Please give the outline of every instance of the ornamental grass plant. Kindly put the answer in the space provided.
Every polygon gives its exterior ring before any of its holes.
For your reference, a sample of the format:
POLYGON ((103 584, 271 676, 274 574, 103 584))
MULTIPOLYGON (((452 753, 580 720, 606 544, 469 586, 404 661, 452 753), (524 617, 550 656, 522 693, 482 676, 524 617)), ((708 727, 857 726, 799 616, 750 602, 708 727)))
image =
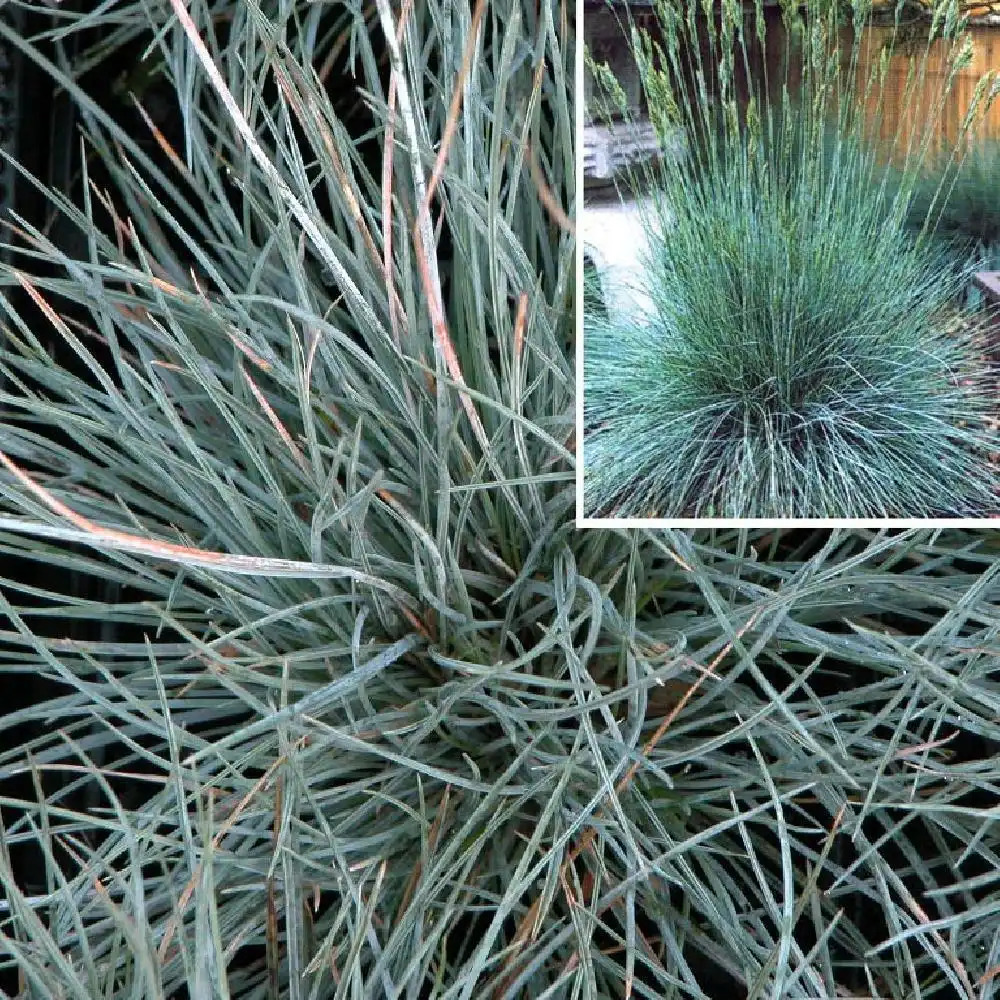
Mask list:
MULTIPOLYGON (((779 23, 735 7, 708 19, 696 8, 664 2, 657 5, 662 40, 633 36, 653 116, 664 131, 681 129, 688 137, 688 157, 646 178, 655 204, 646 221, 650 247, 645 273, 654 315, 603 318, 589 311, 584 316, 584 510, 589 516, 731 518, 976 518, 996 515, 1000 477, 988 458, 995 449, 996 384, 984 356, 978 321, 970 314, 957 320, 953 303, 969 279, 928 232, 913 238, 906 221, 930 150, 931 130, 914 143, 897 175, 867 137, 880 120, 886 61, 868 71, 861 60, 863 31, 844 35, 843 7, 822 3, 785 6, 779 23), (755 43, 780 29, 786 42, 780 79, 741 89, 735 82, 755 43)), ((967 58, 961 22, 942 8, 931 26, 925 52, 916 56, 911 91, 921 85, 932 41, 945 47, 952 68, 967 58)), ((849 15, 855 25, 865 24, 867 5, 856 2, 849 15)), ((980 111, 989 98, 989 79, 976 95, 980 111)))
POLYGON ((573 271, 572 17, 564 7, 520 2, 375 8, 375 20, 310 3, 188 5, 144 2, 61 19, 46 37, 0 32, 51 76, 79 108, 81 188, 46 192, 52 207, 81 236, 72 255, 42 227, 20 218, 4 285, 0 620, 0 991, 19 1000, 450 998, 990 997, 1000 960, 997 890, 997 539, 976 533, 582 532, 573 527, 573 271), (64 46, 108 18, 96 59, 137 39, 151 42, 182 122, 176 137, 127 129, 85 90, 64 46), (321 76, 335 46, 353 65, 380 143, 347 132, 321 76), (12 711, 23 687, 44 682, 52 694, 12 711))

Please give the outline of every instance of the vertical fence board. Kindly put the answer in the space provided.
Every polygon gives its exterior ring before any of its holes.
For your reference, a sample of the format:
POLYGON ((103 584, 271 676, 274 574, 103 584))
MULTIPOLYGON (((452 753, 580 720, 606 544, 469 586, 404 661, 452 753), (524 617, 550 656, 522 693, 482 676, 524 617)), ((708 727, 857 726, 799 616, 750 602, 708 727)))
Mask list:
MULTIPOLYGON (((909 45, 899 38, 894 45, 883 90, 870 96, 865 109, 867 134, 896 158, 903 156, 909 144, 918 145, 926 135, 932 148, 951 150, 961 138, 963 123, 975 97, 978 82, 988 71, 1000 69, 1000 26, 975 25, 968 28, 974 49, 970 63, 958 71, 947 94, 949 43, 938 40, 927 49, 925 40, 915 40, 909 45)), ((861 43, 856 84, 861 85, 877 67, 883 48, 893 40, 892 27, 872 26, 866 29, 861 43)), ((1000 103, 998 99, 986 114, 977 114, 969 134, 972 139, 1000 139, 1000 103)))

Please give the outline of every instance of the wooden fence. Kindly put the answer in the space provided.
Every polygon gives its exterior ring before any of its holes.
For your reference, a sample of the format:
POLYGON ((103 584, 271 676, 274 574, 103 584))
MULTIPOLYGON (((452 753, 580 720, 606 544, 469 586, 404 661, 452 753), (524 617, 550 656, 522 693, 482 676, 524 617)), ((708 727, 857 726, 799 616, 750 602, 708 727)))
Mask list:
MULTIPOLYGON (((926 134, 932 147, 953 150, 981 79, 989 71, 1000 71, 1000 12, 992 16, 998 23, 973 23, 968 30, 972 45, 972 59, 958 72, 946 94, 949 43, 936 41, 929 50, 920 35, 928 26, 918 18, 911 25, 912 38, 893 38, 893 27, 872 25, 863 28, 854 94, 865 93, 864 83, 878 64, 887 45, 892 46, 884 87, 869 96, 865 113, 868 135, 896 159, 902 156, 911 142, 918 143, 926 134)), ((758 43, 753 30, 746 33, 749 49, 745 67, 742 55, 736 60, 733 84, 741 105, 767 81, 773 99, 784 80, 795 86, 796 59, 790 58, 780 11, 765 5, 766 30, 764 43, 758 43)), ((618 25, 618 19, 589 0, 585 13, 585 36, 598 62, 607 62, 623 84, 634 114, 642 118, 645 112, 628 44, 618 25)), ((690 54, 687 86, 692 89, 697 64, 708 69, 708 91, 717 89, 711 68, 718 64, 718 52, 713 52, 706 37, 699 38, 700 58, 690 54)), ((1000 95, 986 114, 977 116, 971 136, 1000 141, 1000 95)), ((845 30, 840 46, 847 72, 852 46, 851 30, 845 30)), ((585 74, 585 101, 590 104, 589 74, 585 74)), ((640 17, 650 16, 643 7, 640 17)))
MULTIPOLYGON (((928 132, 931 145, 951 151, 959 140, 963 123, 975 97, 978 82, 988 71, 1000 69, 1000 26, 975 25, 968 28, 974 49, 970 63, 958 71, 947 93, 948 62, 948 43, 936 40, 927 51, 926 41, 917 40, 910 46, 897 40, 888 65, 886 82, 881 94, 870 96, 866 110, 868 134, 886 149, 893 149, 898 158, 912 141, 918 144, 928 132)), ((892 28, 873 26, 866 29, 861 42, 861 56, 857 69, 857 83, 867 80, 887 44, 892 43, 892 28)), ((999 97, 986 114, 979 113, 973 121, 971 138, 1000 140, 1000 101, 999 97)), ((849 52, 850 38, 845 38, 845 49, 849 52)))
MULTIPOLYGON (((948 56, 952 43, 937 40, 928 47, 926 37, 927 23, 918 21, 911 25, 910 39, 901 32, 895 37, 891 26, 870 25, 862 29, 854 95, 866 94, 866 85, 887 47, 891 51, 884 85, 868 95, 865 112, 867 134, 892 156, 904 154, 910 140, 918 142, 926 136, 933 147, 952 150, 962 133, 963 123, 974 99, 979 81, 990 71, 1000 71, 1000 24, 972 24, 967 30, 972 44, 972 59, 958 71, 948 90, 948 56)), ((736 60, 735 91, 743 105, 751 91, 759 94, 763 81, 768 81, 772 99, 785 80, 794 88, 798 76, 795 57, 790 59, 783 23, 775 10, 764 8, 767 19, 766 45, 758 45, 751 32, 748 56, 749 80, 744 72, 741 57, 736 60)), ((987 113, 976 116, 969 134, 973 139, 1000 139, 1000 94, 987 113)), ((845 71, 849 71, 854 38, 850 29, 844 30, 840 45, 845 71)), ((702 64, 711 66, 710 50, 702 45, 702 64)))
MULTIPOLYGON (((928 132, 931 146, 953 149, 962 132, 963 122, 975 96, 978 82, 991 70, 1000 71, 1000 24, 973 24, 967 29, 972 43, 972 59, 958 72, 946 94, 950 43, 938 40, 928 48, 926 40, 927 23, 919 19, 911 25, 908 39, 902 30, 895 38, 893 27, 872 25, 862 28, 854 94, 866 94, 866 84, 888 46, 891 52, 884 84, 877 93, 869 93, 866 111, 868 135, 884 148, 895 146, 897 156, 911 139, 921 140, 928 132)), ((751 92, 759 94, 765 80, 774 99, 786 80, 794 89, 798 76, 795 57, 789 58, 788 43, 779 11, 765 6, 766 30, 764 45, 757 42, 753 31, 747 31, 746 73, 742 54, 736 59, 734 85, 739 102, 744 105, 751 92)), ((972 134, 976 137, 1000 140, 1000 95, 986 115, 979 114, 972 134)), ((849 71, 854 38, 850 29, 845 29, 840 45, 845 71, 849 71)), ((710 68, 717 59, 704 39, 701 43, 701 65, 710 68)))

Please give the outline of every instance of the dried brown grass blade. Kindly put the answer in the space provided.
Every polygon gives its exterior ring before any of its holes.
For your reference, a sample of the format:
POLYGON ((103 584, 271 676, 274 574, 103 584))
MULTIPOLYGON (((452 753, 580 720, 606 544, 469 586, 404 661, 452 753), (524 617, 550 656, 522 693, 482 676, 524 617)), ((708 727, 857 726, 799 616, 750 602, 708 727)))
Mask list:
POLYGON ((486 0, 477 0, 470 26, 459 71, 455 80, 452 99, 435 163, 425 197, 425 207, 428 211, 433 196, 443 174, 452 140, 456 131, 460 115, 464 91, 464 84, 470 70, 478 39, 480 26, 486 9, 486 0))
POLYGON ((576 226, 566 213, 544 178, 541 167, 533 150, 529 147, 528 151, 531 174, 540 200, 560 228, 572 235, 576 235, 576 226))
POLYGON ((247 372, 241 368, 243 376, 263 411, 296 462, 304 471, 309 472, 309 466, 303 454, 262 392, 247 372))

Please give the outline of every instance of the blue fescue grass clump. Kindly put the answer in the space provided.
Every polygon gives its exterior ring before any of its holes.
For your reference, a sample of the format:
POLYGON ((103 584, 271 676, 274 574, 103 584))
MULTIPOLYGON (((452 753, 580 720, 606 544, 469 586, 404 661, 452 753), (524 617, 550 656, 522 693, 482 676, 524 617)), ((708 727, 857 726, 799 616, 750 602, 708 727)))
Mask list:
POLYGON ((766 142, 745 132, 726 139, 668 182, 659 198, 670 220, 652 246, 647 279, 658 310, 651 322, 610 323, 588 316, 585 334, 585 507, 590 515, 674 517, 890 517, 981 516, 995 508, 997 476, 984 457, 993 443, 984 427, 993 401, 973 333, 956 321, 952 304, 964 278, 942 264, 941 250, 929 241, 912 241, 905 228, 900 199, 871 155, 855 142, 793 136, 786 145, 776 133, 766 142), (808 151, 812 141, 825 143, 823 156, 808 151))

